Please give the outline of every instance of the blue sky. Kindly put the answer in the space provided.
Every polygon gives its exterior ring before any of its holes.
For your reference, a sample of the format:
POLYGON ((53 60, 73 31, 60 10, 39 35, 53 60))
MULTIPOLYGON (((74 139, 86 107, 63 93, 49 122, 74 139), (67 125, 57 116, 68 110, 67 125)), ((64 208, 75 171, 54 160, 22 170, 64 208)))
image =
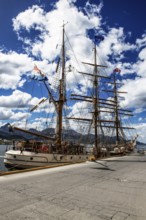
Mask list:
MULTIPOLYGON (((92 39, 93 33, 104 35, 104 41, 97 45, 98 53, 100 54, 99 61, 109 66, 109 71, 102 72, 108 76, 116 66, 121 69, 120 78, 123 84, 121 90, 129 91, 125 96, 125 100, 121 102, 121 106, 134 110, 134 116, 131 120, 139 135, 139 140, 146 142, 145 132, 146 126, 146 46, 146 35, 145 14, 146 2, 143 0, 139 2, 129 0, 125 1, 119 0, 105 1, 62 0, 58 1, 42 0, 31 0, 27 1, 23 0, 1 0, 0 15, 0 109, 0 126, 9 121, 17 123, 30 114, 26 110, 26 106, 30 108, 38 102, 41 96, 45 96, 46 94, 41 83, 35 85, 35 82, 31 82, 30 77, 32 73, 34 62, 47 76, 52 84, 54 79, 52 76, 55 68, 55 60, 60 51, 61 38, 61 31, 62 21, 69 22, 66 26, 66 31, 79 61, 91 61, 93 56, 92 52, 92 39)), ((85 82, 81 77, 77 75, 78 81, 80 81, 80 88, 75 88, 74 75, 70 74, 68 88, 74 88, 74 92, 84 93, 85 89, 85 82)), ((75 70, 80 69, 75 59, 70 61, 75 70)), ((71 109, 74 114, 78 112, 76 103, 71 109)), ((80 64, 80 68, 85 71, 92 71, 86 67, 80 64)), ((35 119, 31 125, 35 128, 39 119, 35 119)), ((42 115, 41 121, 45 120, 42 115)), ((40 112, 44 112, 41 108, 40 112)))

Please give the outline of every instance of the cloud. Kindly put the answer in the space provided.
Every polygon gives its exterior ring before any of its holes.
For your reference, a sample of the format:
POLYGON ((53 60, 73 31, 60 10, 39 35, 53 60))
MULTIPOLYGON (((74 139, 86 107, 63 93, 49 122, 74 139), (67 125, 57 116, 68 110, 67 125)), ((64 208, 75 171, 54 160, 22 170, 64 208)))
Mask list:
POLYGON ((98 7, 95 8, 95 5, 92 10, 92 5, 88 3, 85 7, 87 12, 88 10, 88 15, 84 14, 83 11, 79 10, 70 0, 70 2, 65 0, 59 0, 54 6, 54 10, 47 12, 38 6, 36 5, 20 13, 17 17, 13 19, 13 25, 14 29, 18 34, 23 41, 27 40, 27 43, 30 47, 33 56, 41 56, 42 59, 47 59, 52 60, 56 57, 56 53, 59 53, 60 50, 55 50, 57 44, 60 45, 62 40, 61 27, 64 21, 65 24, 68 23, 66 26, 66 31, 69 37, 72 38, 72 44, 76 47, 74 52, 84 50, 86 43, 86 38, 83 39, 79 38, 86 35, 88 29, 96 28, 97 30, 100 26, 101 22, 100 23, 101 18, 98 13, 98 16, 94 16, 97 11, 100 11, 98 7), (27 37, 21 35, 21 31, 22 29, 29 32, 33 29, 36 30, 40 29, 40 32, 35 39, 36 42, 30 41, 31 36, 27 37), (88 9, 89 5, 90 5, 90 10, 88 9), (82 46, 84 43, 84 47, 82 46))
MULTIPOLYGON (((0 119, 3 120, 15 121, 24 120, 26 123, 26 119, 31 118, 29 119, 34 121, 34 120, 32 112, 30 111, 32 107, 37 106, 41 99, 43 98, 40 99, 36 97, 32 97, 29 93, 23 92, 19 90, 14 90, 12 94, 10 95, 4 96, 0 96, 0 119)), ((52 104, 51 102, 50 104, 48 99, 47 101, 39 105, 35 111, 36 115, 42 114, 43 112, 44 117, 49 117, 45 114, 51 115, 55 110, 53 105, 52 104)), ((44 121, 42 120, 41 120, 39 121, 44 121)))
POLYGON ((35 5, 33 6, 31 7, 33 8, 29 8, 23 12, 22 12, 18 14, 16 20, 14 17, 13 22, 13 27, 16 32, 20 31, 19 30, 19 29, 24 28, 28 31, 30 31, 30 27, 31 28, 35 27, 35 29, 42 30, 44 25, 42 24, 45 23, 45 18, 43 9, 36 5, 35 5))
POLYGON ((142 108, 138 108, 134 110, 133 113, 135 114, 139 114, 143 112, 145 110, 142 108))
MULTIPOLYGON (((139 60, 136 65, 137 65, 137 74, 142 77, 146 78, 146 48, 143 48, 139 53, 138 58, 139 56, 139 60)), ((146 39, 145 40, 146 42, 146 39)))
POLYGON ((0 107, 0 120, 4 120, 5 121, 9 120, 9 122, 14 121, 19 121, 24 119, 26 123, 26 117, 27 119, 30 115, 30 113, 22 112, 18 112, 18 109, 17 112, 14 111, 10 109, 2 107, 0 107))
POLYGON ((112 27, 114 28, 109 28, 109 31, 106 35, 104 41, 102 41, 99 47, 99 51, 101 51, 103 61, 104 60, 108 60, 108 57, 111 56, 112 56, 112 59, 118 61, 123 59, 124 57, 124 53, 127 51, 132 51, 137 47, 133 44, 130 44, 128 41, 126 44, 125 39, 126 38, 125 36, 123 27, 116 28, 112 27))
POLYGON ((146 143, 146 138, 145 133, 146 127, 146 123, 136 123, 138 124, 134 124, 134 126, 136 129, 138 136, 138 138, 141 142, 146 143))
POLYGON ((26 119, 32 114, 23 112, 16 112, 18 113, 13 113, 13 114, 10 118, 10 120, 18 121, 22 120, 20 121, 24 120, 26 125, 26 119))
POLYGON ((10 108, 22 108, 26 107, 26 106, 29 102, 31 99, 32 98, 30 94, 21 92, 22 91, 16 90, 14 91, 13 91, 12 95, 8 96, 0 96, 0 106, 10 108))
POLYGON ((125 99, 125 101, 122 101, 121 104, 129 108, 133 108, 135 114, 138 114, 143 112, 145 107, 146 107, 146 95, 145 97, 146 91, 146 86, 145 88, 146 80, 146 48, 144 47, 146 44, 146 38, 145 34, 143 34, 141 39, 137 39, 136 42, 137 59, 135 63, 122 63, 121 61, 121 67, 120 67, 122 70, 123 74, 127 74, 127 78, 129 74, 129 80, 128 78, 121 81, 125 84, 121 88, 121 90, 125 91, 129 92, 128 93, 124 95, 125 99), (134 72, 137 75, 131 79, 130 74, 133 74, 134 72), (123 70, 122 68, 123 66, 124 68, 123 70))
POLYGON ((143 36, 142 37, 137 39, 136 38, 136 43, 138 47, 137 49, 140 50, 138 49, 142 48, 146 46, 146 33, 145 33, 141 35, 143 36))
MULTIPOLYGON (((136 45, 126 42, 126 36, 123 27, 116 28, 114 27, 108 27, 108 32, 102 31, 102 18, 100 14, 103 4, 101 3, 98 5, 90 4, 89 1, 86 2, 84 7, 77 8, 74 3, 77 1, 72 1, 60 0, 55 3, 53 9, 47 13, 43 7, 35 5, 20 13, 13 20, 13 26, 15 30, 26 45, 26 51, 36 57, 39 57, 41 60, 52 61, 59 55, 61 47, 62 36, 61 31, 61 26, 64 20, 67 37, 66 45, 71 46, 69 50, 66 49, 67 55, 75 55, 76 57, 70 59, 68 63, 70 62, 72 66, 79 70, 79 69, 88 70, 88 67, 81 64, 81 61, 86 60, 93 60, 92 47, 92 41, 89 36, 88 33, 89 30, 94 30, 95 33, 101 32, 104 36, 104 41, 99 44, 98 49, 98 55, 100 52, 101 62, 107 63, 110 68, 114 68, 110 61, 114 61, 115 66, 115 60, 119 62, 118 66, 123 68, 121 74, 130 74, 134 71, 136 71, 136 67, 130 68, 131 64, 130 62, 128 63, 120 62, 124 57, 127 51, 132 51, 136 50, 136 45), (39 30, 40 32, 34 35, 32 40, 31 37, 31 29, 35 30, 39 30), (28 32, 27 38, 26 36, 26 32, 28 32)), ((85 81, 81 75, 79 79, 82 85, 84 85, 85 81)), ((48 69, 51 69, 52 64, 48 64, 48 69)), ((70 79, 74 78, 70 72, 70 79)), ((68 81, 74 84, 73 79, 68 81)))
POLYGON ((10 109, 6 109, 2 107, 0 107, 0 120, 5 120, 10 119, 10 118, 13 114, 13 113, 10 109))
POLYGON ((25 80, 20 77, 24 74, 32 68, 32 59, 30 58, 25 54, 20 54, 16 52, 12 51, 5 53, 1 51, 0 54, 0 88, 3 89, 16 89, 17 87, 21 87, 24 85, 25 81, 25 80))
POLYGON ((50 128, 55 128, 55 125, 54 120, 52 124, 52 119, 45 120, 47 119, 43 117, 41 117, 33 119, 29 120, 26 124, 26 120, 15 120, 15 122, 13 124, 14 126, 19 127, 25 129, 38 129, 36 130, 41 131, 47 128, 48 128, 48 123, 50 128))
POLYGON ((126 91, 129 93, 121 95, 125 97, 125 99, 126 100, 122 101, 122 105, 126 106, 130 108, 136 108, 134 107, 142 108, 146 107, 146 95, 145 97, 146 91, 146 78, 137 78, 134 80, 125 80, 124 86, 122 86, 120 90, 126 91))
POLYGON ((29 109, 33 104, 38 102, 38 98, 32 98, 30 94, 24 92, 18 91, 20 90, 15 90, 11 95, 7 96, 0 96, 0 119, 3 120, 10 120, 8 121, 17 120, 15 121, 20 120, 25 118, 26 119, 29 115, 30 117, 29 109))

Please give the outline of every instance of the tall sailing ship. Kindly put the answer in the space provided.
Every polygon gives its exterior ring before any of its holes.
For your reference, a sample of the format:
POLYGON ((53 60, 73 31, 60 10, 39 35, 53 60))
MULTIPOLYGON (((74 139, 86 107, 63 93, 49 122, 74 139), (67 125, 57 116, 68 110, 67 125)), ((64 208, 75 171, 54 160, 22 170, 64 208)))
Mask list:
MULTIPOLYGON (((65 29, 63 24, 61 55, 58 60, 56 69, 56 73, 61 69, 58 87, 57 95, 56 95, 43 72, 35 65, 35 70, 39 73, 42 83, 47 88, 48 97, 39 101, 39 103, 31 108, 31 113, 40 105, 48 100, 54 107, 56 115, 56 123, 55 132, 52 136, 14 126, 10 126, 10 131, 13 132, 17 131, 26 133, 38 138, 30 140, 23 141, 25 140, 14 142, 13 150, 9 150, 5 153, 4 162, 5 166, 17 168, 29 168, 33 167, 46 166, 51 164, 70 163, 80 162, 98 158, 104 155, 111 154, 120 154, 129 150, 132 150, 136 142, 136 138, 127 142, 124 133, 124 129, 131 129, 131 127, 124 127, 121 123, 121 119, 120 115, 131 116, 130 112, 120 108, 118 98, 119 98, 118 94, 124 92, 118 91, 118 84, 116 80, 116 72, 120 70, 116 69, 114 70, 113 79, 109 76, 101 75, 99 69, 102 68, 107 68, 107 66, 97 64, 97 59, 96 42, 94 42, 94 59, 93 63, 82 62, 85 65, 93 67, 92 73, 77 71, 84 77, 90 78, 90 83, 91 91, 87 91, 85 95, 72 93, 70 99, 79 102, 88 103, 88 115, 81 115, 77 117, 70 114, 64 118, 63 112, 67 102, 66 78, 66 61, 70 58, 66 58, 65 35, 65 29), (83 139, 81 136, 77 141, 69 140, 65 140, 64 135, 64 129, 63 124, 64 120, 71 124, 75 121, 80 125, 85 125, 88 131, 86 134, 90 134, 89 139, 92 137, 90 149, 87 149, 85 141, 82 143, 83 139), (105 84, 111 84, 113 89, 102 91, 108 94, 107 98, 100 97, 100 84, 103 78, 105 84), (111 143, 109 137, 106 142, 104 137, 105 129, 109 136, 109 131, 115 131, 115 144, 111 143), (112 96, 108 95, 112 92, 112 96)), ((71 71, 71 65, 69 65, 69 71, 71 71)), ((87 144, 89 144, 90 140, 86 140, 87 144)))

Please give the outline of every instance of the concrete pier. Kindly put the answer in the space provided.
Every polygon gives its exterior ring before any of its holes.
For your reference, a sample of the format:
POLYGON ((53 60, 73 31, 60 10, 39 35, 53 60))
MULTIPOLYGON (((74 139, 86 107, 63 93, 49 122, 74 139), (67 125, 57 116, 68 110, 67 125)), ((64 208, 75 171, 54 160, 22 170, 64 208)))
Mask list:
POLYGON ((48 220, 127 220, 146 220, 146 155, 142 156, 133 156, 117 157, 102 161, 93 162, 89 162, 61 167, 29 172, 3 176, 0 176, 0 220, 48 220))

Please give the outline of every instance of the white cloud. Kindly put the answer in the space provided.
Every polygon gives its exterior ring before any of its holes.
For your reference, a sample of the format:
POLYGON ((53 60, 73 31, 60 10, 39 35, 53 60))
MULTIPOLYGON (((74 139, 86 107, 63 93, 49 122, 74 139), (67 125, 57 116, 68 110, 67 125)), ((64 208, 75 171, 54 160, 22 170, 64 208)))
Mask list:
POLYGON ((2 107, 0 107, 0 120, 3 120, 8 121, 9 119, 9 122, 13 120, 18 121, 23 120, 21 119, 25 119, 26 122, 26 117, 27 119, 30 115, 30 113, 22 112, 16 112, 10 109, 2 107))
MULTIPOLYGON (((14 120, 16 121, 24 119, 24 120, 28 119, 31 115, 30 109, 38 104, 40 101, 41 100, 36 97, 32 97, 29 93, 23 92, 19 90, 15 90, 11 95, 4 96, 0 96, 0 119, 3 120, 10 120, 10 121, 14 120)), ((45 112, 50 114, 54 112, 54 106, 51 106, 53 105, 49 103, 49 100, 39 105, 35 111, 37 113, 45 112)))
POLYGON ((25 80, 22 79, 21 76, 32 69, 32 60, 25 54, 19 54, 13 51, 11 51, 8 53, 0 52, 0 88, 5 89, 17 89, 15 88, 20 87, 24 85, 25 80))
MULTIPOLYGON (((94 16, 97 12, 101 6, 97 7, 93 6, 93 10, 91 10, 92 6, 90 4, 90 10, 87 9, 89 15, 86 15, 73 4, 70 2, 65 0, 61 0, 56 3, 53 10, 49 12, 45 12, 43 9, 38 6, 33 6, 25 11, 20 13, 13 21, 14 30, 20 34, 22 28, 28 31, 32 28, 36 30, 40 29, 41 34, 37 36, 37 41, 35 38, 35 42, 29 41, 27 37, 27 42, 32 47, 30 48, 33 55, 38 56, 38 55, 42 57, 42 59, 46 59, 53 60, 57 53, 59 53, 59 50, 56 51, 55 48, 58 43, 61 44, 62 37, 61 32, 61 24, 69 22, 66 26, 66 31, 69 37, 72 38, 72 44, 76 47, 75 52, 79 51, 79 52, 83 50, 83 53, 86 46, 86 38, 83 39, 79 37, 86 34, 88 29, 96 28, 97 30, 100 26, 100 19, 101 21, 100 15, 94 16)), ((21 36, 21 39, 25 40, 25 36, 21 36)))
POLYGON ((6 107, 9 108, 21 108, 19 107, 23 108, 26 107, 26 106, 29 102, 31 99, 31 95, 27 93, 24 93, 18 90, 14 90, 16 91, 13 91, 12 95, 8 96, 0 96, 0 106, 6 107))
POLYGON ((138 108, 136 109, 135 109, 133 113, 136 114, 142 113, 144 110, 143 108, 138 108))
POLYGON ((106 34, 105 32, 105 37, 104 41, 101 42, 99 46, 99 51, 101 52, 102 58, 103 60, 108 61, 109 57, 111 56, 113 60, 111 61, 115 61, 116 60, 118 62, 124 58, 124 56, 125 52, 130 51, 134 51, 132 50, 136 49, 136 45, 132 44, 131 45, 128 41, 126 44, 125 38, 126 38, 124 33, 124 29, 121 27, 117 28, 110 28, 108 33, 106 34))
POLYGON ((138 118, 138 121, 142 121, 143 120, 140 116, 140 118, 138 118))
POLYGON ((6 109, 2 107, 0 107, 0 120, 6 120, 10 118, 13 114, 13 113, 10 109, 6 109))
POLYGON ((95 4, 90 4, 90 3, 88 0, 85 5, 84 9, 87 15, 91 16, 92 14, 94 18, 95 15, 99 15, 99 13, 100 13, 103 6, 103 4, 101 1, 100 4, 98 6, 95 4))
MULTIPOLYGON (((85 68, 80 64, 79 68, 79 64, 85 56, 86 61, 92 60, 92 43, 91 39, 87 36, 88 30, 94 29, 95 33, 101 32, 101 20, 102 18, 100 14, 101 9, 103 6, 102 2, 98 5, 91 4, 88 2, 85 3, 85 7, 79 9, 75 6, 73 1, 59 0, 54 6, 53 10, 48 12, 36 5, 20 13, 17 17, 13 19, 13 23, 14 29, 17 33, 21 34, 21 30, 22 28, 29 32, 32 28, 35 30, 40 30, 40 34, 36 35, 33 41, 27 37, 27 51, 31 51, 32 55, 41 57, 42 59, 49 60, 53 60, 60 52, 60 47, 62 39, 61 26, 64 19, 64 23, 69 22, 65 27, 68 38, 73 49, 73 52, 71 48, 67 52, 69 55, 75 53, 78 60, 71 59, 71 64, 77 69, 87 69, 87 65, 85 68), (56 49, 56 44, 58 46, 56 49)), ((100 52, 101 56, 101 60, 108 63, 108 64, 112 69, 112 66, 109 61, 110 57, 112 56, 114 60, 120 61, 124 56, 125 51, 132 51, 136 49, 136 45, 125 42, 125 36, 123 27, 118 28, 109 28, 109 33, 102 32, 105 36, 104 41, 100 43, 98 53, 100 52)), ((127 73, 132 73, 136 68, 130 68, 131 64, 130 63, 119 63, 118 65, 123 68, 122 74, 127 73)), ((20 37, 25 43, 25 35, 20 37)), ((81 84, 84 84, 86 81, 82 80, 81 84)), ((69 46, 68 40, 65 41, 69 46)), ((83 78, 80 76, 80 80, 83 78)), ((71 83, 74 83, 73 79, 71 83)))
POLYGON ((122 103, 123 105, 128 107, 131 108, 141 108, 146 107, 146 95, 145 97, 146 91, 146 78, 137 78, 134 80, 125 80, 124 84, 126 85, 122 86, 120 90, 122 91, 126 91, 129 93, 123 95, 125 98, 124 102, 123 100, 122 103))
POLYGON ((138 39, 136 39, 136 43, 138 47, 138 49, 142 48, 142 47, 146 46, 146 34, 144 34, 146 33, 142 34, 142 37, 138 39))
POLYGON ((48 119, 47 124, 46 123, 46 118, 42 117, 40 117, 38 118, 33 119, 29 120, 26 124, 26 120, 15 120, 15 123, 14 121, 13 126, 19 127, 27 130, 28 129, 32 128, 34 129, 38 129, 36 130, 41 131, 47 128, 48 128, 47 126, 49 123, 49 127, 56 128, 55 127, 54 120, 52 125, 51 120, 52 119, 48 119))
MULTIPOLYGON (((138 72, 137 70, 138 75, 146 78, 146 48, 144 48, 140 51, 139 56, 139 61, 137 62, 137 66, 138 72)), ((146 42, 146 39, 145 40, 146 42)))
POLYGON ((13 115, 9 118, 12 120, 19 121, 24 119, 25 121, 26 124, 26 120, 30 115, 30 113, 20 112, 18 112, 14 113, 13 111, 13 115))
POLYGON ((20 120, 29 116, 30 114, 28 112, 28 108, 33 100, 36 101, 35 99, 32 99, 31 95, 27 93, 24 93, 18 90, 16 90, 9 96, 0 96, 0 119, 3 120, 10 120, 8 121, 15 120, 20 120))
POLYGON ((25 28, 28 32, 30 29, 31 28, 35 26, 36 29, 42 29, 43 27, 43 23, 45 23, 45 18, 44 14, 43 9, 42 9, 36 5, 33 5, 35 6, 31 6, 33 7, 28 9, 23 12, 22 12, 17 15, 17 19, 13 19, 13 27, 15 31, 17 31, 21 28, 25 28))
POLYGON ((138 136, 138 140, 144 143, 146 143, 146 137, 145 133, 146 127, 146 123, 137 123, 139 124, 135 124, 134 126, 136 129, 138 136))

